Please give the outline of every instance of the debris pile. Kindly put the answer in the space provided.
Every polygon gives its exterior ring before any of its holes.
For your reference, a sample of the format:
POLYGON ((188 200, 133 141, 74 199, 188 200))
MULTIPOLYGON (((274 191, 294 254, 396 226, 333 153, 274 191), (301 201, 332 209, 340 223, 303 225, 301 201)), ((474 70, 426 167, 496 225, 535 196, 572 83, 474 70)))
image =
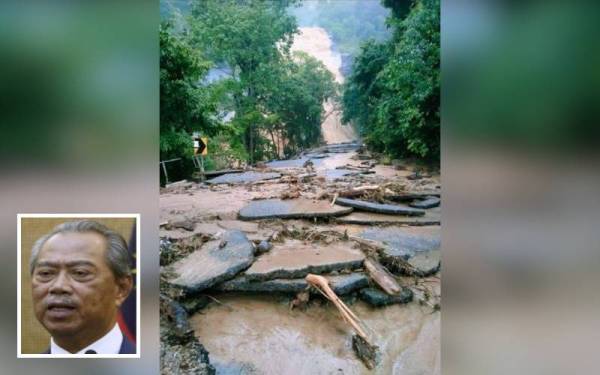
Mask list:
MULTIPOLYGON (((413 171, 403 163, 402 168, 388 167, 380 174, 381 165, 357 142, 325 146, 308 152, 295 159, 267 162, 258 170, 223 174, 200 184, 188 183, 168 189, 168 197, 180 205, 163 210, 160 248, 161 270, 161 307, 165 300, 165 330, 169 331, 169 348, 187 353, 198 353, 184 361, 203 364, 210 371, 208 359, 202 363, 204 348, 189 336, 187 316, 220 302, 219 295, 226 293, 242 293, 286 296, 290 309, 301 310, 315 301, 331 301, 355 333, 352 337, 352 347, 368 369, 375 368, 380 360, 377 338, 347 306, 359 300, 375 308, 409 304, 414 300, 428 308, 429 312, 440 310, 438 273, 441 267, 440 214, 440 187, 437 178, 418 173, 419 179, 407 180, 413 171), (212 197, 223 200, 224 205, 203 210, 202 204, 211 204, 212 197), (180 202, 178 194, 186 196, 180 202)), ((171 370, 178 363, 170 353, 164 353, 167 365, 171 370)))

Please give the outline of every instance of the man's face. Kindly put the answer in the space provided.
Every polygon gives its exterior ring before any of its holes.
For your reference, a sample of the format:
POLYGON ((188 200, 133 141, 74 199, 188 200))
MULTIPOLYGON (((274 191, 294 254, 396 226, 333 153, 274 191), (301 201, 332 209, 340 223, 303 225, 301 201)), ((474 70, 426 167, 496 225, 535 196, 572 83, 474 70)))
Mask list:
POLYGON ((35 316, 54 338, 72 338, 79 342, 92 342, 103 336, 114 326, 118 307, 128 295, 130 285, 116 280, 105 259, 106 245, 105 239, 99 234, 90 231, 89 233, 59 233, 48 239, 40 251, 32 277, 32 293, 35 316))

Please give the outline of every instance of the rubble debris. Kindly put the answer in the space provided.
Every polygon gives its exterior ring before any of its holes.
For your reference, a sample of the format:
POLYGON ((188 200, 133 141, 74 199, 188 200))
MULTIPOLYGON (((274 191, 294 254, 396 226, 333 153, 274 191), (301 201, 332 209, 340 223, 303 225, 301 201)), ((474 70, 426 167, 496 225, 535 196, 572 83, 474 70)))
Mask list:
MULTIPOLYGON (((307 289, 309 285, 307 281, 303 278, 291 279, 275 279, 264 281, 253 281, 242 275, 213 287, 215 290, 233 292, 282 293, 298 293, 307 289)), ((363 273, 354 273, 346 275, 337 275, 335 276, 325 275, 335 293, 339 295, 345 295, 368 286, 368 277, 363 273)))
POLYGON ((427 209, 439 206, 441 201, 440 198, 430 196, 423 200, 416 200, 410 203, 409 206, 414 208, 427 209))
POLYGON ((378 289, 374 288, 367 288, 360 290, 359 295, 362 300, 368 303, 373 306, 378 307, 384 306, 392 304, 405 304, 411 302, 413 298, 413 291, 409 288, 403 287, 398 295, 390 295, 378 289))
POLYGON ((290 240, 280 245, 276 245, 271 251, 257 258, 250 268, 245 271, 244 275, 250 280, 261 281, 278 278, 285 278, 290 279, 303 277, 310 273, 320 274, 347 269, 351 270, 362 267, 365 256, 361 251, 350 247, 348 242, 335 242, 329 245, 314 243, 306 243, 296 240, 290 240))
POLYGON ((399 284, 389 272, 389 271, 373 258, 367 258, 364 262, 365 269, 366 269, 369 275, 381 289, 383 289, 387 294, 392 295, 396 295, 401 292, 401 288, 399 284))
POLYGON ((170 284, 183 289, 189 292, 196 292, 210 287, 216 284, 234 277, 240 272, 249 267, 254 260, 254 246, 247 238, 243 232, 236 230, 231 230, 224 233, 221 243, 226 243, 221 249, 220 244, 213 244, 207 248, 203 247, 195 251, 188 256, 172 264, 170 268, 177 276, 169 280, 170 284))
POLYGON ((206 181, 207 184, 215 185, 216 184, 241 184, 267 180, 280 178, 282 174, 271 172, 264 173, 260 172, 249 171, 241 173, 227 174, 216 177, 206 181))
POLYGON ((336 200, 336 204, 343 206, 351 207, 361 211, 365 211, 384 214, 402 215, 409 216, 423 216, 425 213, 425 211, 412 208, 402 205, 381 204, 370 202, 364 201, 345 198, 339 198, 336 200))
POLYGON ((253 201, 241 209, 238 216, 242 220, 274 219, 275 218, 289 219, 296 218, 314 218, 335 217, 345 215, 352 212, 352 208, 336 206, 331 207, 327 201, 322 201, 306 199, 300 199, 285 201, 278 199, 266 199, 268 200, 253 201))

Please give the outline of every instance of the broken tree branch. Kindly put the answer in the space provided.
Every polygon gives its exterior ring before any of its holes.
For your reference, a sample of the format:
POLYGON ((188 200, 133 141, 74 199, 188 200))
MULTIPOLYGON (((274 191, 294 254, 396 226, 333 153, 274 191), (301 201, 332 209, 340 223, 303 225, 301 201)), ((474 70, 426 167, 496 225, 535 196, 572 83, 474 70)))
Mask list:
POLYGON ((387 269, 374 259, 370 258, 366 258, 364 262, 364 266, 371 277, 387 294, 391 295, 395 295, 400 294, 401 288, 395 278, 391 275, 387 269))

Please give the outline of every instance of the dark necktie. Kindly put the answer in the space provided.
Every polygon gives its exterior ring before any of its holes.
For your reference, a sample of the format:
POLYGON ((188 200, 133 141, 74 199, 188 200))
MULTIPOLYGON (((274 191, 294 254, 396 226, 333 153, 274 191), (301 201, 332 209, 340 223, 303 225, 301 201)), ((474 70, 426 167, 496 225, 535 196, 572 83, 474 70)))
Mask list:
POLYGON ((87 350, 84 354, 97 354, 97 352, 93 350, 89 349, 91 350, 87 350))

